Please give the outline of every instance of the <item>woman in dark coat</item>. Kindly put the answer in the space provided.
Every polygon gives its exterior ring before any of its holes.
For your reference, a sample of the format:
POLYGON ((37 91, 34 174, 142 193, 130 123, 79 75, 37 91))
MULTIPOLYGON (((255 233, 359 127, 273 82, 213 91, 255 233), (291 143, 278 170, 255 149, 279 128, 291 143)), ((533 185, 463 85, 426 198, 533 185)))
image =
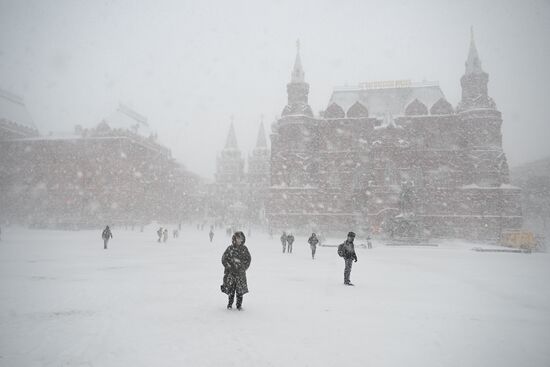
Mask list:
POLYGON ((237 298, 236 306, 238 310, 241 310, 243 298, 244 294, 248 293, 246 271, 250 265, 251 261, 251 256, 247 248, 244 244, 246 239, 243 232, 237 231, 232 237, 232 243, 225 251, 222 257, 222 263, 225 269, 224 273, 223 282, 221 286, 221 291, 229 296, 227 308, 231 310, 233 303, 236 292, 237 298))

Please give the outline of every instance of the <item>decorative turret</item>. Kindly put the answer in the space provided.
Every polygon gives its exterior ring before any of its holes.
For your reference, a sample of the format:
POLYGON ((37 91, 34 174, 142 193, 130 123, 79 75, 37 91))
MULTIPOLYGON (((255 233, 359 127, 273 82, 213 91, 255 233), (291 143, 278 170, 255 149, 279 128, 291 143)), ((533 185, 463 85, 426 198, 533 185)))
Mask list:
POLYGON ((225 142, 225 147, 222 149, 227 150, 239 150, 239 148, 237 144, 237 138, 235 135, 235 129, 233 126, 233 121, 232 119, 230 127, 229 125, 229 131, 227 134, 227 138, 225 142))
POLYGON ((219 183, 240 183, 244 174, 244 160, 238 147, 232 118, 224 149, 223 149, 218 157, 217 162, 216 181, 219 183))
POLYGON ((300 55, 300 43, 298 39, 296 44, 297 50, 297 52, 296 56, 293 70, 291 74, 291 83, 305 83, 305 73, 302 66, 300 55))
MULTIPOLYGON (((249 173, 254 174, 258 174, 258 172, 253 171, 262 171, 262 173, 266 173, 264 169, 257 166, 263 166, 267 164, 268 169, 269 167, 270 153, 266 140, 263 119, 262 119, 259 130, 257 140, 256 146, 253 150, 252 154, 249 158, 249 173)), ((267 171, 269 174, 269 169, 267 171)))
POLYGON ((458 106, 458 112, 480 108, 486 108, 495 109, 495 102, 488 96, 488 90, 487 86, 489 78, 489 75, 483 71, 477 49, 474 41, 473 26, 471 29, 471 38, 469 52, 465 65, 465 74, 461 77, 462 95, 462 99, 458 106))
POLYGON ((262 116, 257 139, 256 145, 252 153, 248 158, 248 176, 249 189, 247 199, 248 206, 252 213, 255 220, 265 221, 265 208, 269 187, 271 183, 271 156, 267 144, 262 116))
POLYGON ((265 131, 263 121, 263 119, 262 119, 259 130, 255 150, 262 150, 267 149, 267 143, 265 135, 265 131))
POLYGON ((297 44, 297 52, 293 70, 291 74, 291 82, 287 84, 288 102, 282 113, 283 116, 290 115, 302 115, 313 116, 311 108, 308 103, 309 84, 305 82, 305 73, 302 66, 300 55, 300 44, 298 39, 297 44))

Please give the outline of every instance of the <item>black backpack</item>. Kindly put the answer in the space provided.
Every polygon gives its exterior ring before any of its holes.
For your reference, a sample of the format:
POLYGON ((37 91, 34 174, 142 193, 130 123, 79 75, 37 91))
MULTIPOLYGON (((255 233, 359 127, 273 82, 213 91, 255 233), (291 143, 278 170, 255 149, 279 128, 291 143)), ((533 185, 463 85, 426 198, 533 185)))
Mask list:
POLYGON ((339 256, 342 257, 344 257, 344 244, 340 244, 338 247, 337 251, 339 256))

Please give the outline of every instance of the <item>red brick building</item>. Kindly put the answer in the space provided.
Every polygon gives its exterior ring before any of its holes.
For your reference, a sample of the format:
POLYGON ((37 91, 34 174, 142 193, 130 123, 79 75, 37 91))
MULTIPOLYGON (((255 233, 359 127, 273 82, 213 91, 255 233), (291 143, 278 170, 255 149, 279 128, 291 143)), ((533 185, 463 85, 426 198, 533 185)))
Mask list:
POLYGON ((365 83, 354 88, 339 88, 334 91, 327 107, 320 117, 314 116, 308 102, 309 85, 305 81, 304 72, 298 51, 290 82, 287 86, 288 103, 283 110, 281 118, 272 125, 271 144, 271 183, 267 216, 272 228, 306 232, 313 230, 342 233, 349 230, 403 237, 455 237, 490 240, 498 238, 501 229, 522 227, 520 189, 509 185, 507 160, 502 149, 501 114, 488 94, 488 74, 484 71, 472 36, 465 72, 461 79, 462 99, 455 110, 436 83, 413 83, 409 81, 396 81, 365 83))
MULTIPOLYGON (((188 172, 172 158, 169 150, 158 143, 155 135, 148 131, 147 119, 121 104, 116 111, 101 122, 97 127, 88 130, 77 127, 72 135, 40 137, 37 133, 15 136, 7 135, 5 125, 1 125, 0 156, 0 220, 38 226, 70 228, 95 227, 107 224, 119 224, 136 225, 148 223, 152 220, 180 221, 192 215, 199 200, 196 194, 200 183, 199 178, 188 172)), ((20 127, 19 121, 10 121, 11 125, 20 127)))

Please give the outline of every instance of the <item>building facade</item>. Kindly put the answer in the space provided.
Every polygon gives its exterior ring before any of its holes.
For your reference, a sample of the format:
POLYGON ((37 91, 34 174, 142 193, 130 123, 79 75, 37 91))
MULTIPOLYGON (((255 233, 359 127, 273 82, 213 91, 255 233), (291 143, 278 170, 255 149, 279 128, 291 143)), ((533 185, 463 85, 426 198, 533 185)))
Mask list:
MULTIPOLYGON (((199 199, 196 194, 200 182, 198 178, 186 170, 172 158, 169 150, 157 142, 155 134, 151 133, 146 118, 121 104, 118 109, 92 129, 75 128, 75 132, 69 135, 39 136, 38 132, 24 136, 11 136, 0 139, 0 221, 55 228, 76 228, 97 227, 107 224, 141 225, 153 220, 172 221, 181 221, 192 215, 199 199)), ((11 121, 11 125, 20 126, 19 121, 11 121)))
POLYGON ((305 233, 314 230, 339 233, 350 230, 396 237, 452 237, 489 240, 498 238, 501 230, 522 227, 522 218, 519 189, 510 185, 507 161, 502 149, 501 114, 488 94, 488 74, 483 71, 472 33, 465 71, 461 79, 462 98, 456 109, 447 101, 437 83, 401 81, 364 83, 354 88, 335 88, 326 109, 318 116, 314 116, 308 102, 309 89, 298 50, 290 81, 287 85, 288 101, 279 120, 272 125, 271 144, 271 183, 267 208, 267 218, 272 229, 287 229, 305 233))
POLYGON ((238 146, 234 127, 231 123, 224 149, 220 153, 217 160, 214 188, 210 202, 209 216, 219 223, 238 225, 265 224, 266 202, 270 185, 270 152, 267 142, 263 122, 260 122, 256 145, 246 162, 238 146), (248 163, 246 171, 244 163, 248 163))

